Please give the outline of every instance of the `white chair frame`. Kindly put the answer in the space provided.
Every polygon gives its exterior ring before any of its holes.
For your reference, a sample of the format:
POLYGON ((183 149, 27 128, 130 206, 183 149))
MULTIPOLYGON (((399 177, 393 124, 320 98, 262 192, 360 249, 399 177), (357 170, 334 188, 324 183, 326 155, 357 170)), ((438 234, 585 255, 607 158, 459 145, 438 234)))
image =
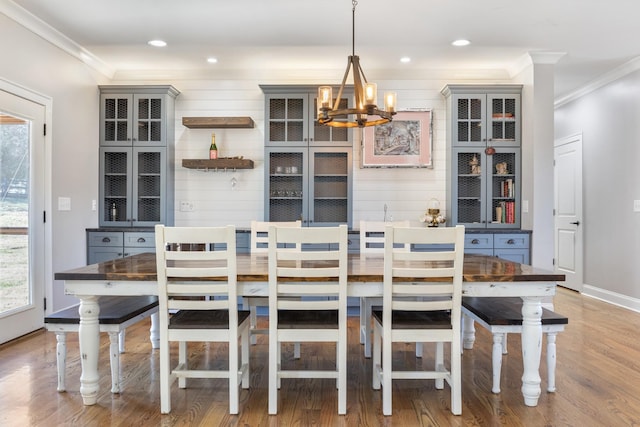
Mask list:
POLYGON ((269 414, 278 414, 278 390, 282 378, 336 378, 338 393, 338 414, 346 414, 347 390, 347 305, 348 243, 346 224, 335 227, 316 227, 290 228, 270 227, 269 235, 269 414), (336 342, 336 370, 299 370, 281 369, 281 346, 282 342, 336 342), (317 314, 320 319, 313 325, 302 325, 298 318, 281 328, 282 316, 289 314, 296 316, 301 313, 289 312, 293 310, 317 314), (309 250, 293 251, 277 247, 287 243, 318 245, 326 247, 311 246, 309 250), (315 280, 319 278, 333 278, 338 280, 326 282, 315 280), (333 315, 337 310, 337 326, 334 318, 324 319, 333 315), (337 244, 337 250, 331 250, 328 246, 337 244))
MULTIPOLYGON (((259 221, 251 220, 250 248, 250 252, 254 254, 261 254, 268 255, 268 235, 269 227, 273 226, 280 227, 288 227, 301 228, 301 221, 277 222, 259 221)), ((243 309, 250 311, 250 344, 254 346, 257 342, 257 335, 268 335, 269 329, 259 329, 257 326, 257 307, 268 307, 268 297, 243 297, 243 309)), ((294 358, 300 359, 300 343, 294 343, 294 358)), ((299 250, 302 248, 296 247, 290 250, 299 250)))
POLYGON ((385 231, 385 249, 382 317, 374 315, 373 388, 378 390, 382 385, 383 403, 383 415, 392 415, 392 379, 435 379, 436 389, 443 389, 445 380, 451 388, 451 410, 454 415, 460 415, 462 411, 461 382, 461 310, 462 272, 464 257, 464 227, 459 225, 451 228, 403 228, 388 226, 385 231), (393 370, 392 361, 393 342, 416 342, 437 342, 434 370, 428 371, 393 370), (394 311, 403 312, 409 317, 426 319, 429 314, 439 314, 444 320, 427 328, 421 329, 416 327, 398 328, 392 327, 392 315, 394 311), (421 244, 419 243, 453 245, 453 249, 429 252, 408 252, 394 248, 393 244, 421 244), (451 344, 450 367, 445 367, 443 345, 446 341, 451 344), (411 278, 430 278, 434 282, 419 283, 407 281, 411 278))
MULTIPOLYGON (((390 225, 398 227, 409 227, 410 223, 409 220, 388 222, 380 221, 371 221, 361 220, 359 224, 360 242, 360 254, 384 254, 384 231, 386 226, 390 225)), ((382 306, 382 297, 360 297, 360 343, 363 344, 363 349, 365 358, 371 358, 371 349, 372 325, 371 311, 374 306, 382 306)), ((416 357, 422 357, 422 346, 416 344, 416 357)), ((403 250, 410 250, 406 245, 402 245, 403 250)))
POLYGON ((160 369, 161 413, 165 414, 171 412, 171 384, 178 378, 180 388, 186 388, 186 378, 227 378, 229 382, 229 414, 237 414, 239 403, 239 384, 244 388, 249 388, 249 312, 239 312, 237 308, 237 279, 235 227, 167 227, 157 224, 155 228, 159 303, 160 337, 160 369), (191 369, 188 365, 186 344, 190 342, 217 342, 228 343, 228 368, 224 370, 213 370, 191 369), (173 324, 180 315, 198 314, 206 316, 206 321, 215 322, 211 313, 222 314, 217 326, 206 327, 201 325, 187 329, 173 324), (171 369, 170 350, 169 344, 173 341, 179 342, 179 356, 178 365, 171 369), (204 244, 204 250, 183 251, 171 249, 184 244, 193 247, 204 244), (214 244, 225 243, 227 248, 214 250, 214 244), (185 296, 198 298, 180 299, 185 296), (241 342, 241 350, 239 354, 239 338, 241 342))

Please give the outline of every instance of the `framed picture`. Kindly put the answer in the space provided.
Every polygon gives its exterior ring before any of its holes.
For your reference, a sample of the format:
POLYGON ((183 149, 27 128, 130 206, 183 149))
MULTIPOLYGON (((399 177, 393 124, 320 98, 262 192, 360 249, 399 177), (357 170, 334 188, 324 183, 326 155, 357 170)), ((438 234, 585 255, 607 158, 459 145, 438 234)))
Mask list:
POLYGON ((362 167, 432 167, 432 115, 431 110, 398 111, 391 122, 381 125, 364 128, 362 146, 362 167))

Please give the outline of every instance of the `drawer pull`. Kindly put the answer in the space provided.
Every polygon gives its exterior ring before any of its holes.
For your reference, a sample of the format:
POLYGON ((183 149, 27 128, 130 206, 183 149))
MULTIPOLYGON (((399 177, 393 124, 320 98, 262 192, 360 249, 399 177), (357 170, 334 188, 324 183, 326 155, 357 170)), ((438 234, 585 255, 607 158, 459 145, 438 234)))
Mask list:
POLYGON ((512 239, 508 239, 506 242, 506 243, 511 245, 515 244, 515 241, 512 239))
POLYGON ((145 243, 146 241, 146 239, 142 237, 141 237, 136 241, 139 243, 145 243))
POLYGON ((110 238, 106 237, 105 236, 102 240, 103 243, 107 243, 111 242, 110 238))
POLYGON ((479 240, 477 239, 473 239, 471 242, 471 244, 479 244, 479 240))

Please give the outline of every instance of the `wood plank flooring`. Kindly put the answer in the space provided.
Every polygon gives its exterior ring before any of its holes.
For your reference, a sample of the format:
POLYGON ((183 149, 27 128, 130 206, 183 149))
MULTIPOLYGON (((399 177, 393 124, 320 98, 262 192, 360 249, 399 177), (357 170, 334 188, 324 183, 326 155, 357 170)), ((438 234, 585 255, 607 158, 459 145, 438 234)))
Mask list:
MULTIPOLYGON (((172 412, 168 416, 159 414, 158 352, 151 349, 148 339, 148 320, 127 330, 127 352, 121 355, 122 394, 111 394, 107 335, 102 336, 100 359, 101 389, 96 406, 84 406, 79 392, 80 365, 76 334, 68 334, 67 392, 56 393, 56 339, 53 333, 40 331, 0 347, 0 426, 227 426, 552 426, 623 426, 640 425, 640 314, 629 311, 561 288, 555 299, 555 310, 570 318, 566 331, 558 335, 557 393, 546 393, 546 365, 543 357, 541 365, 542 391, 537 408, 525 407, 520 390, 522 363, 519 334, 509 336, 509 354, 503 358, 502 391, 500 395, 491 394, 491 337, 483 328, 477 328, 475 348, 463 354, 463 416, 450 415, 450 389, 436 390, 431 381, 394 381, 393 417, 381 416, 381 394, 371 389, 371 360, 363 358, 357 334, 358 321, 356 317, 349 318, 348 411, 346 416, 337 416, 337 393, 334 380, 283 380, 278 416, 267 416, 267 338, 262 336, 251 350, 251 389, 241 391, 240 415, 228 416, 228 387, 224 380, 191 380, 188 389, 180 391, 175 383, 172 393, 172 412)), ((283 349, 288 365, 331 366, 335 346, 303 345, 301 361, 292 360, 292 347, 283 349)), ((224 364, 225 348, 196 344, 189 347, 190 356, 196 364, 224 364)), ((394 353, 395 363, 431 365, 433 354, 428 346, 422 360, 415 358, 413 345, 398 346, 394 353)))

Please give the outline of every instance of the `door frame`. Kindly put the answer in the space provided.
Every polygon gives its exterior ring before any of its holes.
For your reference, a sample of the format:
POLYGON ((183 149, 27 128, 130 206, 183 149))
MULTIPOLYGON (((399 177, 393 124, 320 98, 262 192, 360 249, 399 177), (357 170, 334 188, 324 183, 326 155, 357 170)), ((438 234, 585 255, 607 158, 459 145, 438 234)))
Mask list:
MULTIPOLYGON (((43 181, 41 185, 44 192, 43 203, 44 213, 35 213, 34 218, 44 215, 46 219, 43 225, 43 231, 42 242, 39 243, 43 245, 42 253, 44 258, 42 264, 42 293, 46 301, 49 301, 48 308, 52 307, 53 290, 52 245, 52 189, 51 185, 52 179, 52 125, 52 99, 49 97, 16 83, 0 78, 0 90, 34 103, 40 105, 44 108, 44 122, 46 126, 46 133, 44 136, 43 181)), ((42 326, 44 323, 44 315, 48 312, 42 301, 38 306, 43 307, 42 326)))

